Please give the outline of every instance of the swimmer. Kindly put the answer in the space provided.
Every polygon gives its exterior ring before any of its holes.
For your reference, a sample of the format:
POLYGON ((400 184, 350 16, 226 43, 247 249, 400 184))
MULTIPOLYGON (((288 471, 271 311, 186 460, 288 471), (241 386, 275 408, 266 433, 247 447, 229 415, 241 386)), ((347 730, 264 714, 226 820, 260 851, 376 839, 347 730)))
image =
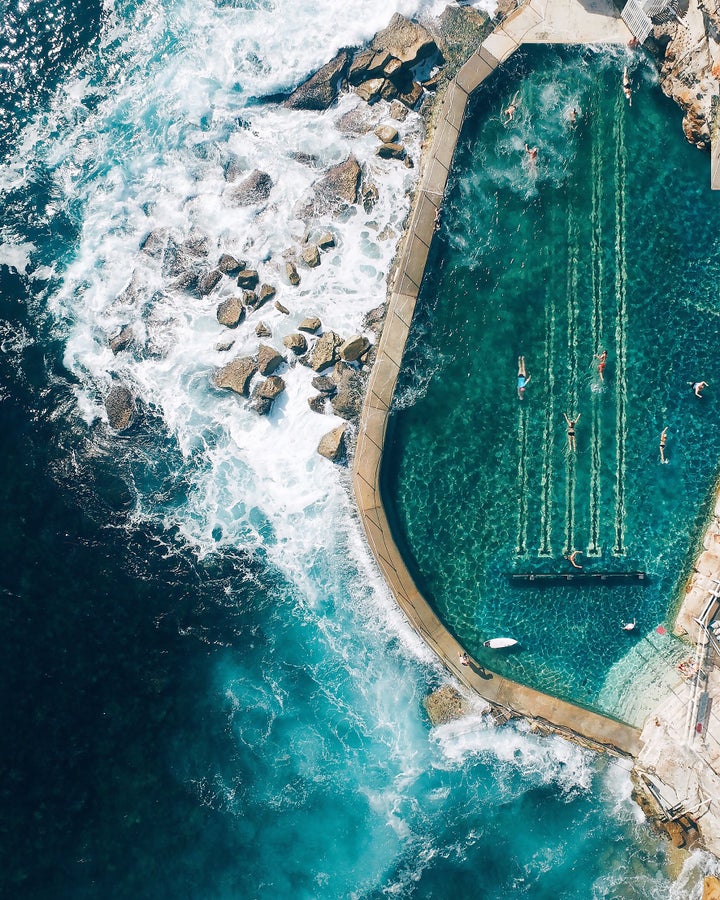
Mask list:
POLYGON ((512 121, 513 118, 519 104, 517 100, 520 91, 516 92, 507 108, 504 110, 504 114, 506 117, 506 123, 512 121))
POLYGON ((579 421, 581 414, 578 414, 574 420, 571 420, 565 412, 564 415, 568 428, 567 430, 568 444, 571 451, 576 452, 575 426, 579 421))
POLYGON ((434 231, 438 231, 440 227, 440 208, 439 206, 435 208, 434 221, 434 231))
POLYGON ((631 622, 624 622, 621 624, 621 628, 626 631, 631 631, 635 629, 636 625, 636 618, 631 622))
POLYGON ((659 448, 660 458, 661 464, 665 464, 669 462, 665 457, 665 450, 667 435, 668 428, 666 426, 661 433, 660 437, 659 448))
POLYGON ((606 366, 607 358, 607 351, 603 350, 602 353, 594 355, 594 359, 598 359, 598 372, 601 381, 604 381, 604 370, 606 366))
POLYGON ((583 567, 575 562, 575 557, 578 555, 582 555, 582 551, 575 550, 566 556, 566 558, 571 564, 574 568, 578 569, 582 569, 583 567))
POLYGON ((519 399, 522 400, 524 396, 525 389, 531 378, 526 372, 525 359, 524 355, 523 356, 518 357, 518 374, 517 391, 519 399))
POLYGON ((530 148, 526 142, 525 146, 525 150, 528 155, 529 160, 531 168, 535 167, 538 155, 538 148, 536 147, 530 148))
POLYGON ((568 113, 568 120, 571 127, 574 127, 577 123, 577 118, 578 114, 577 109, 573 106, 568 113))
POLYGON ((698 398, 702 398, 702 391, 708 386, 708 382, 703 381, 692 383, 692 389, 694 393, 698 398))
POLYGON ((628 101, 630 106, 632 105, 632 93, 630 77, 629 76, 627 66, 625 66, 623 74, 622 84, 623 92, 625 96, 628 101))

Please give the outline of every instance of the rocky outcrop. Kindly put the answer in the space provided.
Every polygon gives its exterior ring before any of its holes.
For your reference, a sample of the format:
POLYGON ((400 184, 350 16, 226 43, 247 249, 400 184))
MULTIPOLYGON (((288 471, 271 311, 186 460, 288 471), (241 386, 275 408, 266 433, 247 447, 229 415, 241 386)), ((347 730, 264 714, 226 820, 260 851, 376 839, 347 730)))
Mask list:
POLYGON ((703 149, 710 149, 713 98, 717 97, 720 72, 720 13, 712 0, 689 0, 687 12, 680 22, 674 21, 655 27, 652 41, 647 42, 660 61, 660 82, 663 92, 680 106, 684 113, 683 130, 688 141, 703 149))
POLYGON ((230 254, 222 254, 218 262, 217 268, 224 274, 233 274, 238 272, 245 266, 245 262, 242 260, 238 260, 230 254))
POLYGON ((214 382, 217 387, 230 389, 246 398, 249 394, 249 386, 252 378, 258 370, 256 361, 250 357, 238 357, 217 371, 214 376, 214 382))
POLYGON ((237 276, 237 283, 239 287, 252 290, 258 285, 259 281, 258 272, 253 269, 242 269, 237 276))
POLYGON ((341 50, 335 57, 295 89, 290 96, 282 105, 292 109, 319 110, 326 110, 333 104, 337 97, 343 81, 349 62, 349 54, 347 50, 341 50))
POLYGON ((715 876, 709 875, 704 877, 702 900, 720 900, 720 880, 715 876))
POLYGON ((201 296, 205 296, 211 293, 220 281, 223 273, 218 269, 214 269, 201 276, 198 281, 198 291, 201 296))
POLYGON ((249 206, 265 202, 270 195, 273 186, 273 182, 269 174, 256 169, 251 172, 240 184, 233 188, 230 194, 230 198, 231 202, 238 206, 249 206))
POLYGON ((322 437, 317 448, 317 452, 322 456, 334 462, 340 461, 345 456, 345 433, 347 428, 347 424, 343 424, 334 429, 322 437))
POLYGON ((290 284, 293 286, 299 285, 301 279, 296 266, 294 262, 288 260, 285 265, 286 276, 290 284))
POLYGON ((128 428, 133 424, 137 413, 135 399, 131 391, 124 385, 116 384, 111 389, 105 399, 105 406, 110 426, 116 431, 122 431, 128 428))

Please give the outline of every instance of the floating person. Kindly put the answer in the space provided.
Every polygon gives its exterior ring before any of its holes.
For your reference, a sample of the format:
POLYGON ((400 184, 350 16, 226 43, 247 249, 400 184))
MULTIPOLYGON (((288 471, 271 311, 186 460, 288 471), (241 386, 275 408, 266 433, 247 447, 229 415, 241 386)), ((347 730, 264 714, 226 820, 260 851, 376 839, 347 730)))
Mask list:
POLYGON ((576 107, 572 107, 568 113, 568 121, 571 128, 573 128, 576 126, 578 118, 578 111, 576 107))
POLYGON ((526 387, 532 376, 528 376, 526 370, 525 357, 521 355, 518 359, 518 373, 517 392, 520 400, 524 399, 524 394, 526 387))
POLYGON ((504 110, 504 114, 506 118, 506 123, 511 122, 519 105, 518 101, 519 91, 517 91, 513 97, 508 107, 504 110))
POLYGON ((581 416, 580 412, 574 420, 568 417, 567 413, 563 413, 564 416, 567 423, 567 435, 569 448, 572 452, 576 452, 576 445, 575 428, 581 416))
POLYGON ((660 458, 661 464, 665 464, 669 462, 665 457, 665 451, 667 436, 668 427, 665 427, 661 433, 660 438, 659 444, 659 448, 660 458))
POLYGON ((440 227, 440 208, 439 206, 435 208, 434 221, 434 231, 438 231, 440 227))
POLYGON ((604 370, 606 366, 607 362, 607 351, 603 350, 600 354, 594 354, 594 359, 598 359, 598 373, 601 381, 604 381, 604 370))
POLYGON ((709 386, 707 382, 703 381, 692 383, 692 389, 694 393, 698 398, 702 398, 702 392, 705 388, 709 386))
POLYGON ((627 631, 633 631, 636 627, 636 618, 631 622, 625 622, 621 623, 622 630, 627 631))
POLYGON ((575 557, 578 555, 582 555, 582 552, 578 550, 574 550, 565 557, 571 564, 575 568, 580 570, 584 567, 575 562, 575 557))
POLYGON ((623 92, 630 106, 632 105, 632 92, 631 81, 628 72, 627 66, 625 66, 623 74, 622 82, 622 86, 623 92))

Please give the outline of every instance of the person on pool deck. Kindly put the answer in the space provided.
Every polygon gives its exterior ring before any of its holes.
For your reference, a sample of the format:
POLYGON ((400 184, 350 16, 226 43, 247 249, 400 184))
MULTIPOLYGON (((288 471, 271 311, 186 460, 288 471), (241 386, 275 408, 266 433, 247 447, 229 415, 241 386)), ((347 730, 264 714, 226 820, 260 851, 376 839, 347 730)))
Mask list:
POLYGON ((607 360, 607 351, 603 350, 600 354, 595 354, 593 358, 598 360, 598 373, 600 377, 601 381, 604 381, 604 370, 606 366, 607 360))
POLYGON ((569 447, 571 451, 575 452, 576 448, 575 427, 580 418, 581 414, 578 414, 574 420, 571 420, 565 412, 564 416, 568 426, 567 433, 569 447))
POLYGON ((525 357, 521 355, 518 359, 518 375, 517 390, 519 399, 523 400, 525 389, 531 378, 526 372, 525 357))
POLYGON ((667 435, 668 428, 666 426, 661 433, 659 446, 660 458, 661 464, 665 464, 669 462, 665 457, 665 450, 667 435))
POLYGON ((703 381, 699 381, 692 384, 692 389, 695 394, 698 398, 702 398, 702 391, 708 386, 709 386, 707 382, 703 381))
POLYGON ((575 558, 578 554, 582 555, 582 552, 578 550, 575 550, 566 556, 566 558, 571 564, 574 568, 578 569, 582 569, 583 567, 575 562, 575 558))

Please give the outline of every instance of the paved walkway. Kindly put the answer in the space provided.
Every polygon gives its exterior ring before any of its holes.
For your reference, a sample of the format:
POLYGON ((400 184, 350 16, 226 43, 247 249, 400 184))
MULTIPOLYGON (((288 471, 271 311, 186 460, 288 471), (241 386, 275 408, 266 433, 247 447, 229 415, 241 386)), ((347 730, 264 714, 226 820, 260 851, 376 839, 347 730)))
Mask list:
POLYGON ((639 750, 639 730, 538 692, 475 666, 461 666, 458 656, 462 649, 417 589, 392 536, 383 505, 379 482, 382 454, 390 408, 434 230, 436 211, 441 204, 470 93, 524 43, 626 43, 632 36, 611 3, 604 0, 586 0, 584 5, 574 0, 533 0, 512 13, 483 43, 448 86, 429 150, 425 156, 417 196, 404 236, 385 321, 362 412, 353 469, 353 485, 368 542, 397 601, 417 631, 457 678, 495 706, 551 726, 561 733, 581 736, 597 747, 635 756, 639 750))

